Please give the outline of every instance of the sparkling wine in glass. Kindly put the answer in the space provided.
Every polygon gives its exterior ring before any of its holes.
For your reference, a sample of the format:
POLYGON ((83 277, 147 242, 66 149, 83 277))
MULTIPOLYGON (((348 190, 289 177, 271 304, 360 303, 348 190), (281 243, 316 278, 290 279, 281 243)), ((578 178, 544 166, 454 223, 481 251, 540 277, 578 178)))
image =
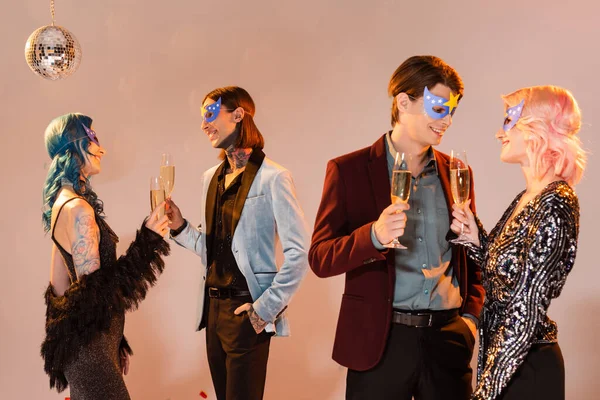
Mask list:
MULTIPOLYGON (((150 198, 151 208, 152 212, 161 202, 165 201, 165 191, 162 179, 160 176, 152 176, 150 182, 150 198)), ((164 216, 164 207, 162 207, 158 214, 158 220, 164 216)))
MULTIPOLYGON (((392 203, 407 203, 409 199, 411 182, 412 175, 408 165, 408 160, 410 159, 410 155, 403 153, 397 153, 396 156, 394 166, 392 171, 391 190, 391 199, 392 203)), ((394 238, 390 243, 384 245, 386 248, 406 249, 408 248, 399 242, 398 238, 394 238)))
POLYGON ((162 156, 162 160, 160 168, 160 176, 164 185, 165 195, 168 198, 170 198, 174 187, 175 173, 175 167, 172 156, 165 152, 162 156))
MULTIPOLYGON (((467 160, 466 151, 456 151, 452 150, 450 162, 450 178, 451 190, 454 202, 460 206, 464 206, 469 198, 470 188, 470 175, 467 160)), ((450 240, 451 243, 459 244, 471 241, 464 234, 464 224, 461 224, 461 232, 457 239, 450 240)))

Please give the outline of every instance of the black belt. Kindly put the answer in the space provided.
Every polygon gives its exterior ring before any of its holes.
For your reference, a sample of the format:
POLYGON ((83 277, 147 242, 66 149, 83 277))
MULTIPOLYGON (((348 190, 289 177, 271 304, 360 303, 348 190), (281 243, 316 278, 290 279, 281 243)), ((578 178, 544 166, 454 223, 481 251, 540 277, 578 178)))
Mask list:
POLYGON ((444 325, 449 322, 453 318, 458 316, 458 309, 451 309, 453 310, 432 311, 428 310, 418 311, 403 311, 395 310, 393 311, 392 320, 395 323, 401 324, 414 327, 434 327, 444 325))
POLYGON ((208 287, 208 296, 211 298, 220 298, 218 299, 237 297, 250 296, 251 294, 249 291, 232 289, 230 288, 222 288, 208 287))

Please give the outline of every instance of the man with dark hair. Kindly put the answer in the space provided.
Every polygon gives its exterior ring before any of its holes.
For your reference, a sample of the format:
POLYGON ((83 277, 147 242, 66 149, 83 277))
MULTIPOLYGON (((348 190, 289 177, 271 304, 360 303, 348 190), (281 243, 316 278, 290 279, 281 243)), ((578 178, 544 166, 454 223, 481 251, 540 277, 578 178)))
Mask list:
MULTIPOLYGON (((477 320, 484 300, 480 269, 466 257, 465 249, 448 242, 453 200, 450 187, 449 156, 433 149, 449 127, 463 90, 462 81, 457 72, 439 58, 431 56, 413 56, 400 65, 391 78, 388 91, 393 100, 392 113, 392 129, 371 146, 331 160, 328 164, 321 203, 317 214, 308 263, 318 277, 327 277, 345 274, 345 284, 333 353, 334 360, 348 368, 346 399, 411 400, 468 399, 472 391, 470 362, 473 350, 477 320), (410 197, 407 203, 390 201, 392 169, 397 152, 406 155, 405 166, 410 172, 410 197), (389 248, 396 237, 407 249, 389 248)), ((471 182, 471 209, 475 211, 473 187, 471 182)))
POLYGON ((289 336, 289 325, 284 311, 308 269, 307 253, 308 235, 303 214, 295 194, 295 189, 290 172, 266 157, 262 150, 264 143, 263 137, 254 122, 255 105, 249 94, 242 88, 232 86, 215 89, 204 97, 202 113, 202 129, 214 147, 222 150, 223 162, 204 173, 201 201, 204 222, 197 228, 186 222, 176 204, 168 200, 171 236, 177 243, 199 255, 205 267, 200 285, 198 317, 196 327, 199 331, 206 327, 206 342, 208 361, 218 400, 259 400, 263 398, 271 335, 289 336), (278 238, 282 244, 284 262, 279 269, 276 264, 276 243, 278 238))

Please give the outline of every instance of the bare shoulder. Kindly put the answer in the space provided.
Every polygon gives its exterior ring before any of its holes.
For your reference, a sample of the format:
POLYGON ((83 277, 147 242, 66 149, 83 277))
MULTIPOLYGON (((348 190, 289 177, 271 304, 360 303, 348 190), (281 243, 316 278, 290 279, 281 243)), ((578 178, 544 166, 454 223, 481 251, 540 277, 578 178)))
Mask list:
POLYGON ((63 211, 69 214, 74 216, 84 214, 94 215, 94 210, 92 207, 85 199, 79 197, 75 198, 64 205, 63 211))
POLYGON ((71 245, 71 252, 75 269, 78 277, 91 273, 100 268, 99 249, 99 229, 96 222, 94 210, 85 200, 77 199, 68 203, 65 207, 69 206, 68 212, 70 225, 68 228, 68 234, 71 245))
POLYGON ((88 202, 71 189, 63 187, 59 193, 55 202, 52 208, 53 221, 57 216, 68 215, 83 212, 90 212, 93 214, 94 210, 88 202), (60 210, 60 215, 58 214, 60 210))
POLYGON ((84 218, 92 221, 95 225, 94 210, 86 200, 80 197, 75 193, 67 189, 63 189, 54 204, 52 210, 52 231, 56 233, 60 241, 63 236, 60 231, 69 231, 79 219, 84 218), (56 225, 56 230, 54 229, 56 225))
POLYGON ((91 240, 97 241, 99 230, 96 221, 94 211, 90 205, 87 202, 78 200, 71 201, 68 205, 72 203, 77 203, 72 205, 68 211, 69 218, 69 222, 71 229, 70 236, 72 240, 90 239, 91 240))

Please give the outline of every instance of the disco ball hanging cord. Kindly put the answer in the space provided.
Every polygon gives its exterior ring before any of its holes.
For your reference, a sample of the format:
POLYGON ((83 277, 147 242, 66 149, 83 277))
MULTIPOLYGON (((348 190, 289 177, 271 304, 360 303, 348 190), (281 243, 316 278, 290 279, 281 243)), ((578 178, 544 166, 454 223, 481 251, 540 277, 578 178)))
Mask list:
POLYGON ((51 0, 50 3, 51 12, 52 22, 52 26, 56 25, 55 24, 55 13, 54 0, 51 0))
POLYGON ((78 68, 80 64, 82 56, 81 48, 75 36, 65 28, 55 25, 55 15, 54 0, 50 0, 50 5, 52 21, 52 25, 47 25, 39 28, 30 35, 25 46, 25 57, 28 65, 32 71, 43 78, 50 80, 54 80, 63 79, 73 74, 78 68))

